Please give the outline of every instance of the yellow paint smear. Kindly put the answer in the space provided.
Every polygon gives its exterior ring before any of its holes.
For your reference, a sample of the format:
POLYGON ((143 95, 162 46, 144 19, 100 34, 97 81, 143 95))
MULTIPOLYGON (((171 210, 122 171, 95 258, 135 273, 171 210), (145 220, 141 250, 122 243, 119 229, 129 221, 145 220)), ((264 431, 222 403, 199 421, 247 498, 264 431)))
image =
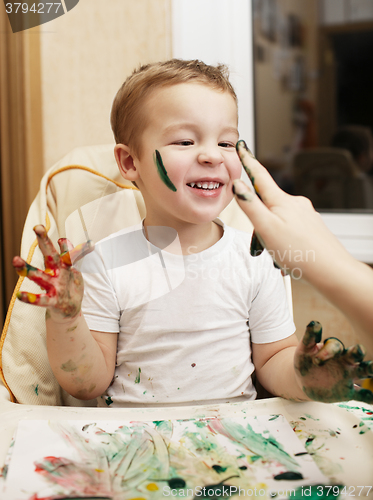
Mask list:
POLYGON ((150 483, 145 487, 150 491, 157 491, 159 489, 157 485, 154 483, 150 483))
POLYGON ((37 298, 37 296, 36 295, 31 293, 27 293, 28 302, 31 303, 32 303, 36 302, 37 298))

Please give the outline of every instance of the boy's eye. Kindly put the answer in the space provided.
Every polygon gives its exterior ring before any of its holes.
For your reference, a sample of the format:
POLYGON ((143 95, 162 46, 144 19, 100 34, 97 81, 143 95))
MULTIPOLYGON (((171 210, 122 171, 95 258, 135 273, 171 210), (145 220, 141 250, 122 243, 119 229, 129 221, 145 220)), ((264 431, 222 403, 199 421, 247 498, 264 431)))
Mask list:
POLYGON ((175 143, 176 145, 187 146, 193 145, 193 141, 189 140, 185 140, 181 141, 176 141, 175 143))
POLYGON ((223 142, 225 141, 221 142, 220 141, 219 146, 222 147, 226 148, 235 147, 235 145, 234 144, 229 142, 223 142))

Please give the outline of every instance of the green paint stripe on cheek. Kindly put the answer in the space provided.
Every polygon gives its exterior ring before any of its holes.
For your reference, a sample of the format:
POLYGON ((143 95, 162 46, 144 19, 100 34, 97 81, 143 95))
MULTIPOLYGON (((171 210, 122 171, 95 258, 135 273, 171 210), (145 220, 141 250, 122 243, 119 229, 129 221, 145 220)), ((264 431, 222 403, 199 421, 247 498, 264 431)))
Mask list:
POLYGON ((168 188, 175 192, 177 191, 177 189, 168 176, 168 175, 163 163, 162 158, 158 150, 155 150, 154 159, 155 164, 156 164, 159 175, 161 179, 168 188))

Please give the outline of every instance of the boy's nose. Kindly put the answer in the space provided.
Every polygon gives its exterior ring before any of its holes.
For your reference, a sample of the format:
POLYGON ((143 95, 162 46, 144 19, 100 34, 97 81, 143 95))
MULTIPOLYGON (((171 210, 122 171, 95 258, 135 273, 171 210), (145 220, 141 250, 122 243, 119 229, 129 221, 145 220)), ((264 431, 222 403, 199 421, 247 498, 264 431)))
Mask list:
POLYGON ((203 165, 208 166, 215 166, 221 164, 224 160, 222 155, 220 151, 211 149, 210 150, 206 149, 198 154, 198 162, 203 165))

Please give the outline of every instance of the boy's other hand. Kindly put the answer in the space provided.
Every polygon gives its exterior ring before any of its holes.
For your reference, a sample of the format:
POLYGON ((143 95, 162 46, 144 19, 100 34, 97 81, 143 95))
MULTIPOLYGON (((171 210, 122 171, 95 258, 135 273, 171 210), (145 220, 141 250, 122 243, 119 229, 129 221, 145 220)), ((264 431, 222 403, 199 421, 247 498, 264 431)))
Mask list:
POLYGON ((360 388, 354 384, 354 380, 373 377, 373 361, 363 361, 365 354, 364 346, 356 345, 346 349, 339 339, 332 337, 321 343, 322 333, 322 328, 320 323, 313 321, 308 325, 302 340, 297 347, 294 358, 295 369, 299 383, 306 395, 313 400, 324 402, 333 402, 355 400, 373 404, 373 394, 370 390, 360 388))
POLYGON ((40 286, 47 293, 41 294, 22 292, 17 293, 18 299, 26 303, 46 307, 49 315, 58 320, 75 317, 80 311, 84 288, 82 274, 71 265, 95 249, 92 240, 75 247, 65 238, 58 239, 61 254, 58 253, 48 236, 45 227, 37 224, 34 228, 40 250, 44 257, 45 270, 43 271, 32 266, 18 256, 13 258, 13 265, 19 276, 26 276, 40 286))

